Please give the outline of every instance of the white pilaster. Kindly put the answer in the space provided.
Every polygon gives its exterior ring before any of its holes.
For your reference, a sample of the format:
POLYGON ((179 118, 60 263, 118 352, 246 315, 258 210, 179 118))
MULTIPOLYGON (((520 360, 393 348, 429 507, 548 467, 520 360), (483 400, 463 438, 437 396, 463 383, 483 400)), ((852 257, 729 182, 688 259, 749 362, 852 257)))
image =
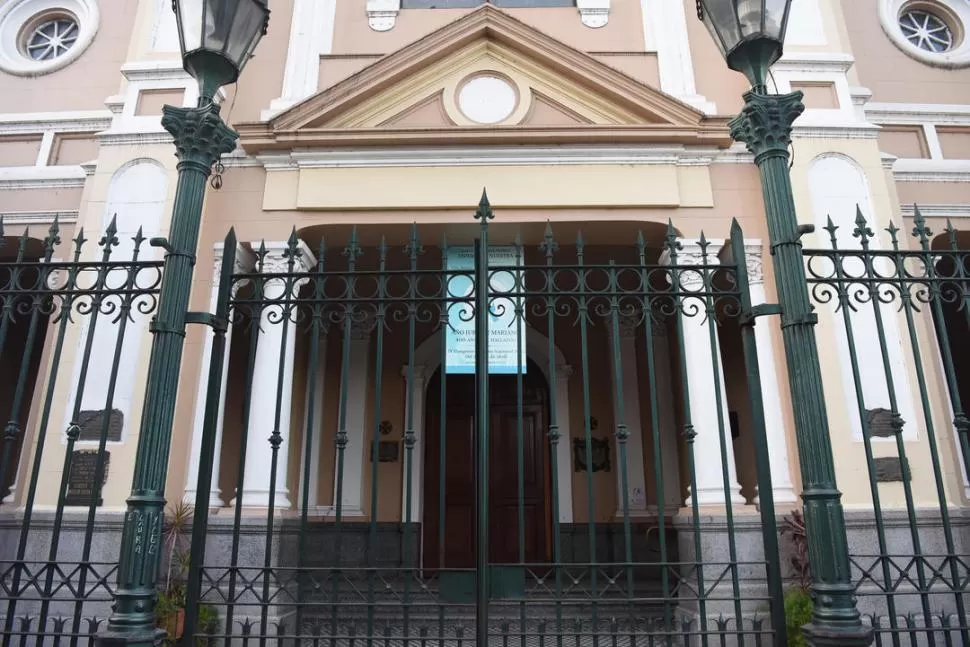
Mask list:
MULTIPOLYGON (((731 435, 724 376, 718 337, 715 330, 711 335, 711 327, 717 325, 707 319, 701 299, 687 299, 686 304, 688 312, 680 318, 686 361, 685 371, 687 375, 691 422, 695 436, 688 448, 693 450, 697 491, 691 493, 700 505, 725 505, 725 490, 722 466, 722 442, 727 469, 728 491, 731 502, 742 504, 731 435), (695 315, 690 312, 692 304, 701 309, 695 315)), ((684 267, 705 264, 697 240, 686 239, 682 241, 683 251, 678 254, 678 264, 684 267)), ((703 287, 701 277, 691 271, 680 274, 680 289, 687 292, 701 291, 703 287)), ((715 263, 721 245, 720 241, 708 245, 706 264, 715 263)))
MULTIPOLYGON (((260 319, 259 336, 253 370, 250 412, 247 430, 247 447, 245 465, 245 481, 241 504, 245 507, 268 508, 270 497, 270 482, 273 454, 269 440, 276 429, 282 441, 278 451, 274 504, 276 509, 291 508, 287 484, 294 357, 297 328, 290 315, 289 319, 281 318, 290 289, 290 297, 295 296, 301 285, 281 278, 265 280, 263 287, 264 306, 260 319)), ((267 254, 263 261, 262 273, 272 275, 288 272, 289 259, 283 254, 289 249, 286 242, 266 243, 267 254)), ((299 241, 294 271, 303 272, 317 264, 314 256, 303 242, 299 241)))
MULTIPOLYGON (((202 439, 204 428, 206 403, 214 334, 210 327, 204 327, 205 332, 195 406, 189 466, 183 501, 188 504, 194 504, 196 499, 202 439)), ((232 326, 228 326, 225 337, 225 354, 221 369, 221 381, 218 412, 215 433, 215 451, 213 459, 209 505, 210 509, 221 508, 223 504, 219 488, 220 472, 220 457, 222 445, 226 388, 228 374, 229 352, 232 336, 232 326)), ((213 259, 213 281, 210 295, 209 312, 215 312, 219 293, 224 249, 223 243, 218 243, 214 246, 213 259)), ((237 242, 234 259, 233 273, 250 272, 255 265, 255 256, 237 242)), ((234 293, 240 285, 232 286, 234 293)))
POLYGON ((319 80, 320 57, 332 51, 335 23, 336 0, 295 0, 281 96, 271 102, 269 110, 263 112, 262 117, 265 120, 318 92, 319 80))
POLYGON ((557 489, 560 523, 572 523, 573 519, 572 476, 572 440, 570 423, 569 390, 569 381, 573 373, 572 367, 565 364, 557 364, 556 371, 553 397, 556 403, 557 423, 559 435, 556 451, 557 472, 558 478, 557 489))
MULTIPOLYGON (((302 506, 304 495, 303 489, 305 484, 310 485, 307 494, 307 507, 311 509, 319 506, 318 493, 318 482, 320 470, 320 459, 324 402, 327 352, 328 326, 324 325, 319 332, 317 357, 308 356, 308 376, 315 373, 315 379, 311 418, 312 432, 310 452, 309 475, 309 481, 305 470, 306 466, 306 436, 311 430, 304 427, 304 442, 301 447, 299 493, 298 506, 302 506)), ((310 408, 310 386, 308 378, 307 389, 307 407, 310 408)))
POLYGON ((661 90, 687 103, 708 114, 716 114, 716 106, 697 93, 687 28, 685 6, 682 0, 640 0, 644 18, 645 44, 656 46, 661 90))
MULTIPOLYGON (((370 362, 370 335, 376 321, 372 317, 360 322, 356 321, 351 323, 349 346, 349 365, 341 371, 347 378, 341 385, 340 403, 346 409, 338 414, 345 422, 347 443, 343 451, 343 478, 340 503, 342 516, 361 516, 363 473, 365 439, 371 438, 367 431, 368 391, 368 373, 370 362)), ((338 475, 335 469, 334 476, 334 510, 337 506, 338 475)))
MULTIPOLYGON (((770 329, 766 319, 758 319, 755 325, 755 335, 761 384, 768 451, 771 471, 772 490, 775 503, 792 503, 798 501, 791 478, 787 445, 787 432, 784 415, 781 408, 782 396, 779 386, 779 379, 770 329)), ((749 292, 753 307, 767 303, 762 264, 762 246, 760 241, 745 241, 745 254, 749 285, 749 292)), ((756 496, 755 503, 760 500, 756 496)))
POLYGON ((665 512, 674 513, 684 503, 681 494, 678 431, 675 417, 673 384, 670 360, 667 328, 663 323, 657 322, 652 326, 654 359, 654 374, 649 377, 655 381, 658 404, 658 417, 661 448, 662 480, 664 491, 665 512))
POLYGON ((406 403, 405 420, 405 428, 408 420, 412 421, 415 440, 412 452, 411 479, 411 493, 410 506, 408 506, 407 489, 407 460, 408 454, 406 446, 402 445, 401 521, 421 522, 423 514, 423 474, 424 450, 423 445, 425 429, 425 407, 427 375, 426 366, 413 366, 413 382, 408 380, 409 374, 408 365, 401 368, 401 373, 405 378, 405 388, 410 397, 406 403))
MULTIPOLYGON (((622 399, 622 421, 630 434, 626 442, 627 486, 626 498, 631 516, 643 516, 647 513, 646 504, 643 449, 643 430, 641 420, 638 367, 636 343, 636 332, 640 320, 636 317, 621 317, 619 323, 619 339, 613 340, 613 326, 611 321, 607 323, 611 339, 611 377, 614 381, 613 388, 614 421, 620 422, 620 399, 622 399), (621 378, 622 385, 615 384, 618 372, 621 378), (619 351, 619 367, 616 362, 617 356, 616 350, 619 351), (618 392, 618 386, 622 386, 622 392, 618 392)), ((621 470, 619 466, 616 471, 617 499, 617 516, 622 517, 624 496, 621 470)), ((615 457, 619 460, 619 445, 615 457)))

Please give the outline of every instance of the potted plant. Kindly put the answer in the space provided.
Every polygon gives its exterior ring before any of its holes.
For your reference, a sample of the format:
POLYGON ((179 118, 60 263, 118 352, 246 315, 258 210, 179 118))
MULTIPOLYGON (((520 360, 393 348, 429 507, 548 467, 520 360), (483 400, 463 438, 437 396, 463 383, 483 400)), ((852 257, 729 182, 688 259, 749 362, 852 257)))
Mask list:
POLYGON ((189 505, 181 501, 169 506, 162 531, 163 544, 167 557, 165 580, 158 593, 156 605, 156 625, 167 632, 169 640, 179 640, 182 636, 186 603, 185 588, 185 577, 188 571, 189 555, 186 545, 191 532, 193 512, 189 505))
POLYGON ((788 643, 789 647, 806 647, 807 644, 801 630, 802 626, 811 622, 814 608, 814 604, 811 593, 812 576, 808 555, 807 535, 804 518, 801 510, 795 509, 784 519, 780 534, 788 539, 791 552, 789 560, 795 583, 786 590, 784 602, 788 643))

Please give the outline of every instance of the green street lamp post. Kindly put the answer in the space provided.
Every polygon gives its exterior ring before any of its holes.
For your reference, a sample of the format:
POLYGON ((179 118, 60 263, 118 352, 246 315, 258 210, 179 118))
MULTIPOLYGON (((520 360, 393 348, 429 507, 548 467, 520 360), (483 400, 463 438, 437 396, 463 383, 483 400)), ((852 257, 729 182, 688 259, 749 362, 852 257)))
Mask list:
POLYGON ((224 154, 233 151, 238 135, 224 123, 213 100, 219 88, 236 80, 266 31, 269 13, 265 0, 172 0, 178 26, 184 68, 199 83, 200 97, 197 108, 163 107, 162 126, 173 135, 178 161, 178 181, 168 240, 158 238, 151 243, 166 249, 157 313, 151 325, 153 339, 131 491, 124 523, 113 612, 98 642, 102 645, 146 646, 160 644, 165 632, 155 629, 155 587, 161 556, 161 534, 164 516, 164 492, 190 293, 205 189, 212 165, 224 154))
POLYGON ((862 623, 850 577, 850 566, 843 507, 837 486, 814 327, 817 320, 810 301, 802 255, 801 235, 812 230, 797 223, 789 169, 791 134, 794 121, 804 110, 801 91, 786 95, 768 94, 766 83, 769 67, 781 57, 792 0, 697 0, 698 17, 705 23, 730 68, 746 75, 753 88, 744 95, 745 106, 730 125, 733 139, 744 143, 754 156, 761 176, 786 357, 790 371, 798 367, 789 380, 803 487, 803 501, 813 582, 814 613, 812 622, 803 628, 806 639, 814 646, 849 647, 868 645, 873 641, 873 631, 862 623))

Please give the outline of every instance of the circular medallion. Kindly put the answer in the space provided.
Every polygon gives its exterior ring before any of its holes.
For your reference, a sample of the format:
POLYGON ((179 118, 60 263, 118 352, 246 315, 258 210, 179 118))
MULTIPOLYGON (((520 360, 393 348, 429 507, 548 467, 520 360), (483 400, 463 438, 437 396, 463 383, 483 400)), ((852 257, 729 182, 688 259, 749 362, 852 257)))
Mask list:
POLYGON ((458 106, 464 116, 475 123, 484 124, 497 124, 507 119, 515 110, 517 102, 517 94, 515 88, 507 81, 497 76, 489 75, 482 75, 470 79, 461 86, 458 93, 458 106))

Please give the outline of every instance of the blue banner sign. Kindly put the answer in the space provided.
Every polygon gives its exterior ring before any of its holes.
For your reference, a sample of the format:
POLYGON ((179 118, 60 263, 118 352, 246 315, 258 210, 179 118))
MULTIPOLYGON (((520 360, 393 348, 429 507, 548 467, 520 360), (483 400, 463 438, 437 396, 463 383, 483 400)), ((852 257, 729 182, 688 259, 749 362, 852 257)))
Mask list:
MULTIPOLYGON (((501 297, 516 289, 516 281, 522 277, 518 271, 489 269, 491 296, 489 300, 488 339, 488 372, 494 374, 514 374, 526 372, 526 322, 516 317, 516 306, 521 304, 521 297, 501 297)), ((472 303, 462 302, 449 305, 449 325, 447 330, 445 368, 446 374, 474 374, 476 349, 475 317, 472 303)), ((488 249, 488 261, 490 268, 500 267, 505 268, 522 265, 521 250, 514 246, 495 246, 488 249)), ((447 249, 446 270, 463 271, 473 270, 475 265, 474 247, 451 247, 447 249)), ((463 274, 448 276, 448 293, 453 297, 474 298, 474 284, 471 276, 463 274)))

